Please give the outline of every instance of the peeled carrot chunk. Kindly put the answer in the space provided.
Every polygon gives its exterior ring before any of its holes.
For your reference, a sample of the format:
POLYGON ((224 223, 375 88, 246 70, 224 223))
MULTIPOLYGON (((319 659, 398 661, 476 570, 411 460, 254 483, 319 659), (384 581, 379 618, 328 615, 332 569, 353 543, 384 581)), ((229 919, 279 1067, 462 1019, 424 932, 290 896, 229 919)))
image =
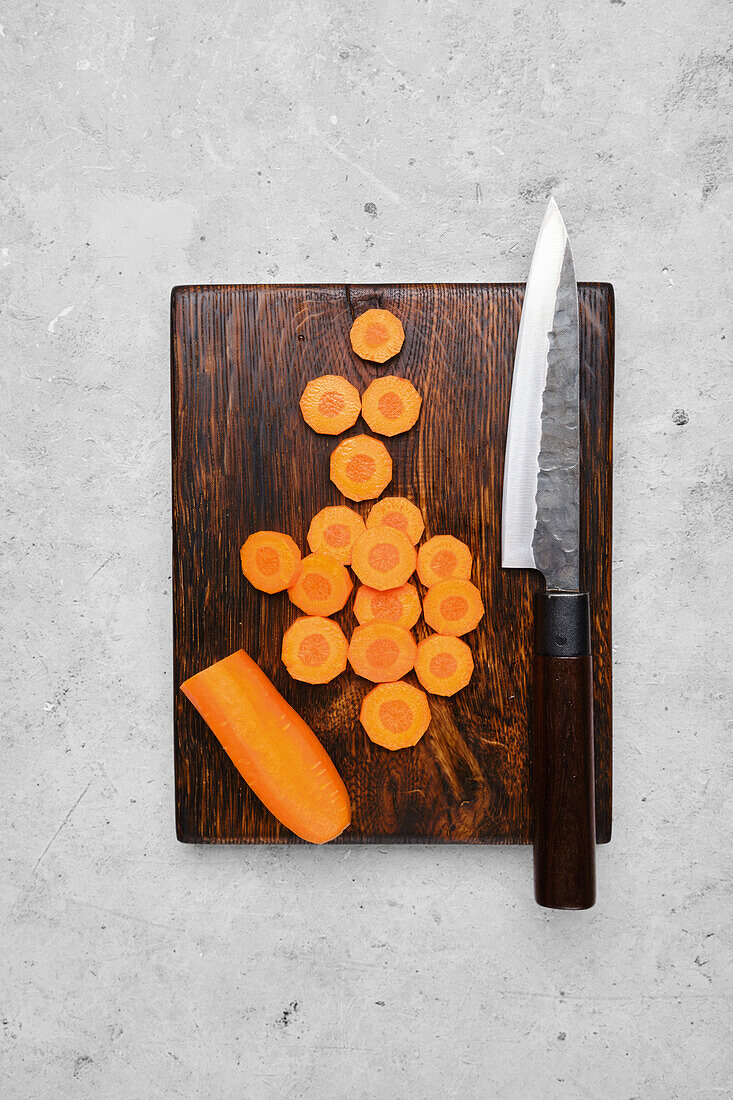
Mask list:
POLYGON ((389 621, 407 630, 411 629, 419 620, 421 613, 421 603, 416 587, 410 583, 406 583, 401 586, 390 590, 381 591, 362 584, 357 590, 354 602, 354 614, 360 624, 376 621, 389 621))
POLYGON ((327 616, 343 608, 353 588, 353 583, 347 569, 333 558, 325 554, 315 553, 302 558, 301 569, 293 585, 288 590, 290 601, 307 615, 327 616))
POLYGON ((364 434, 346 439, 339 444, 332 453, 330 463, 330 478, 347 499, 357 501, 376 498, 382 493, 392 479, 392 459, 382 442, 364 434))
POLYGON ((313 517, 308 531, 307 540, 312 551, 327 554, 346 566, 351 562, 353 543, 365 532, 365 523, 360 515, 346 506, 325 507, 313 517))
POLYGON ((419 416, 422 398, 409 380, 392 375, 386 375, 372 381, 362 397, 362 416, 373 432, 390 437, 406 431, 413 427, 419 416))
POLYGON ((451 696, 467 686, 473 673, 474 665, 472 654, 468 645, 456 637, 433 634, 419 643, 415 663, 415 672, 423 688, 434 695, 451 696))
POLYGON ((403 681, 379 684, 366 695, 361 706, 360 721, 371 741, 387 749, 395 750, 413 746, 419 741, 429 727, 431 716, 428 700, 424 692, 403 681))
POLYGON ((424 521, 421 513, 415 504, 405 498, 399 497, 385 497, 375 503, 368 515, 366 521, 367 530, 380 526, 386 526, 395 528, 405 534, 414 546, 418 543, 424 531, 424 521))
POLYGON ((391 527, 378 526, 366 531, 355 543, 352 555, 352 568, 360 580, 371 587, 382 591, 402 586, 415 571, 417 556, 415 549, 405 534, 391 527))
POLYGON ((349 795, 331 759, 311 729, 280 695, 264 673, 242 649, 193 676, 181 685, 181 689, 201 715, 256 796, 281 823, 303 840, 319 844, 334 839, 349 825, 351 814, 349 795))
POLYGON ((390 622, 372 622, 356 627, 353 633, 348 652, 348 660, 356 674, 374 682, 385 682, 398 680, 413 668, 417 646, 410 632, 390 622))
POLYGON ((472 553, 467 545, 450 535, 437 535, 427 540, 418 551, 417 570, 420 581, 427 587, 449 578, 469 580, 472 566, 472 553))
POLYGON ((300 569, 301 555, 299 548, 291 537, 283 533, 270 531, 259 531, 249 536, 241 548, 240 554, 242 570, 245 576, 255 588, 270 594, 285 590, 293 583, 300 569))
POLYGON ((361 400, 358 390, 343 377, 332 375, 325 375, 308 382, 300 399, 300 406, 304 421, 319 434, 337 435, 355 424, 361 411, 361 400))
POLYGON ((353 351, 363 359, 377 363, 383 363, 399 352, 404 342, 404 332, 402 324, 398 318, 388 310, 380 309, 369 309, 356 318, 350 330, 350 338, 353 351))
POLYGON ((332 619, 316 616, 306 616, 297 619, 285 633, 282 646, 282 660, 293 679, 313 684, 327 683, 346 670, 348 642, 340 627, 332 619))
POLYGON ((454 636, 461 636, 474 629, 484 614, 484 607, 479 590, 468 580, 449 578, 430 587, 423 601, 423 611, 426 622, 439 634, 454 636))

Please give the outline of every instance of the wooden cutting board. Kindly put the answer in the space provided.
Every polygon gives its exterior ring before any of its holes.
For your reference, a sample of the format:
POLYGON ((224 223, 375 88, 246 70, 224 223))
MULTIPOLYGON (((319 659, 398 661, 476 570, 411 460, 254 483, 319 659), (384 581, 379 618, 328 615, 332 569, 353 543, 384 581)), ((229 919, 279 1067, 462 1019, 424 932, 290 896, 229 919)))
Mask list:
MULTIPOLYGON (((322 740, 347 784, 353 803, 353 823, 338 842, 527 843, 530 839, 531 597, 543 581, 534 571, 501 570, 500 559, 502 471, 513 362, 524 289, 520 284, 424 284, 416 285, 261 285, 177 287, 172 294, 173 566, 176 824, 179 840, 191 842, 298 842, 257 801, 178 686, 187 677, 238 648, 244 647, 322 740), (469 544, 475 554, 473 579, 482 592, 487 616, 468 638, 477 664, 472 683, 453 699, 430 698, 433 723, 417 747, 393 753, 371 744, 358 722, 360 703, 370 685, 349 671, 328 685, 312 686, 292 681, 279 659, 283 633, 299 613, 284 594, 268 596, 254 590, 240 573, 239 548, 249 533, 264 528, 289 532, 305 552, 309 519, 324 506, 345 502, 329 479, 329 456, 339 439, 317 435, 303 423, 297 404, 307 380, 328 372, 345 376, 362 391, 374 377, 390 372, 410 379, 424 397, 420 419, 410 432, 385 442, 394 460, 394 478, 386 493, 415 500, 426 519, 426 536, 448 532, 469 544), (385 368, 364 362, 350 351, 349 330, 354 316, 373 306, 388 308, 404 321, 404 349, 385 368)), ((579 287, 581 366, 581 583, 591 594, 594 667, 597 839, 606 843, 611 832, 611 449, 614 306, 611 285, 584 283, 579 287)), ((352 599, 336 617, 348 635, 353 628, 352 599)), ((348 435, 367 430, 360 420, 348 435)), ((370 504, 353 506, 365 516, 370 504)))

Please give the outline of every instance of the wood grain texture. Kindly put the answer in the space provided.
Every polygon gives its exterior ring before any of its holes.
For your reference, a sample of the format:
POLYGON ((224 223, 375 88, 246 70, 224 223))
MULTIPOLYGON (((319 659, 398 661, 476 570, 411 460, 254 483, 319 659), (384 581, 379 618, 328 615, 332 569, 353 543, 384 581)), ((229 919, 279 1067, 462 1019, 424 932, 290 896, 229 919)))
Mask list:
MULTIPOLYGON (((242 646, 321 737, 353 797, 353 823, 340 842, 528 843, 531 839, 530 758, 533 593, 543 582, 536 572, 500 569, 502 470, 513 361, 524 289, 522 284, 427 284, 423 285, 209 286, 175 288, 172 300, 173 551, 175 763, 177 834, 182 841, 235 842, 297 842, 253 797, 215 739, 177 687, 188 676, 242 646), (475 554, 474 578, 488 610, 479 628, 467 637, 477 664, 472 684, 453 699, 431 698, 432 726, 415 749, 392 753, 370 743, 357 721, 361 699, 370 686, 349 671, 331 684, 315 687, 291 681, 279 657, 283 633, 298 614, 285 595, 267 596, 254 590, 240 573, 239 548, 248 534, 262 528, 285 530, 304 548, 309 521, 322 506, 345 503, 328 476, 329 456, 338 439, 316 435, 302 422, 297 403, 307 381, 324 373, 341 374, 363 390, 373 378, 391 372, 410 379, 425 398, 418 423, 408 434, 385 441, 394 461, 394 478, 386 493, 414 499, 425 515, 426 535, 448 532, 469 543, 475 554), (371 306, 391 309, 403 320, 407 339, 400 354, 383 368, 360 360, 351 351, 348 335, 353 317, 371 306)), ((613 290, 608 284, 583 284, 579 289, 581 336, 581 585, 591 593, 594 675, 597 840, 608 841, 611 827, 611 436, 613 356, 613 290)), ((348 634, 354 628, 353 598, 336 618, 348 634)), ((346 435, 366 430, 360 420, 346 435)), ((355 508, 366 516, 368 502, 355 508)))
POLYGON ((535 898, 540 905, 561 909, 587 909, 594 905, 596 892, 593 769, 593 740, 592 659, 590 655, 570 657, 534 655, 533 728, 534 862, 535 898))

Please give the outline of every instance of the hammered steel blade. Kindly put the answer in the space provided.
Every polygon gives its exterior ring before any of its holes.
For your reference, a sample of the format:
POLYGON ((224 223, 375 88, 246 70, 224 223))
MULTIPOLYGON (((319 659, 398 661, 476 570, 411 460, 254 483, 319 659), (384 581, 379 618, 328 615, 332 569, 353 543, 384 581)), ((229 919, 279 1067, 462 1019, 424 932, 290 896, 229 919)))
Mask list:
POLYGON ((545 575, 547 590, 578 591, 579 584, 579 350, 577 289, 573 261, 565 226, 554 199, 550 199, 538 236, 525 293, 514 366, 504 471, 502 522, 502 565, 506 568, 536 568, 545 575))

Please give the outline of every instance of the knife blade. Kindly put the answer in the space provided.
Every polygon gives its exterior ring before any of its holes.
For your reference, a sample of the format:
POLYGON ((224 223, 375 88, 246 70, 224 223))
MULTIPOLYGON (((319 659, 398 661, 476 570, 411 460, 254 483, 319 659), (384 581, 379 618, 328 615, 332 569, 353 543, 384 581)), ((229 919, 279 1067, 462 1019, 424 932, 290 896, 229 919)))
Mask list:
POLYGON ((551 197, 539 231, 524 296, 513 373, 505 455, 502 514, 502 567, 538 569, 547 585, 534 599, 533 722, 532 775, 535 896, 539 904, 554 908, 589 909, 595 902, 595 834, 592 699, 589 596, 580 590, 580 509, 579 326, 577 285, 568 234, 555 200, 551 197))

